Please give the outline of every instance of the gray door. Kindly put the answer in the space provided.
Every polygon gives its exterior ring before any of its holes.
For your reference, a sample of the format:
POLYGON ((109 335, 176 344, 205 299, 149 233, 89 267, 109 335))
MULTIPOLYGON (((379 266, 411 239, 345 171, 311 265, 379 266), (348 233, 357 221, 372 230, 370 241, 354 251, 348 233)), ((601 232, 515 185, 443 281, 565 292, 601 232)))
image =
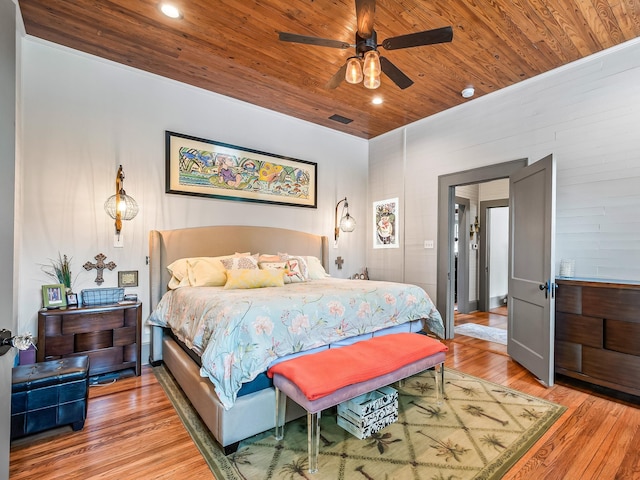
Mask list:
MULTIPOLYGON (((14 268, 14 210, 15 200, 16 126, 17 122, 16 111, 16 51, 16 16, 17 2, 9 0, 0 0, 0 146, 0 171, 0 218, 2 225, 0 232, 0 271, 3 275, 2 289, 0 287, 0 303, 2 310, 0 317, 0 328, 16 332, 17 317, 15 313, 14 298, 14 279, 17 278, 14 268)), ((12 349, 0 359, 0 480, 8 479, 9 475, 11 400, 11 373, 16 349, 12 349)))
POLYGON ((509 252, 508 353, 511 357, 530 371, 547 386, 552 386, 554 378, 554 315, 555 307, 554 288, 555 188, 555 161, 550 155, 510 175, 510 229, 509 252))

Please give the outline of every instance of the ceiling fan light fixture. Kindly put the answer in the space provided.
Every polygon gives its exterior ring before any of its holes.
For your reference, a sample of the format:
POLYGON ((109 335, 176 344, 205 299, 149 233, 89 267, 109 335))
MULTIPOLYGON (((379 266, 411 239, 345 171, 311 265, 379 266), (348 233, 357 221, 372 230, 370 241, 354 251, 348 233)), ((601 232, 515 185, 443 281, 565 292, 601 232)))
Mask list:
POLYGON ((373 76, 365 75, 364 78, 363 84, 366 88, 371 89, 377 89, 380 85, 380 76, 373 76))
POLYGON ((379 77, 381 72, 381 68, 379 58, 379 53, 375 50, 370 50, 365 53, 364 58, 363 72, 364 76, 375 77, 379 77))
POLYGON ((362 82, 363 78, 362 68, 359 59, 356 57, 351 57, 347 62, 347 66, 345 75, 345 79, 348 83, 352 84, 356 84, 362 82))

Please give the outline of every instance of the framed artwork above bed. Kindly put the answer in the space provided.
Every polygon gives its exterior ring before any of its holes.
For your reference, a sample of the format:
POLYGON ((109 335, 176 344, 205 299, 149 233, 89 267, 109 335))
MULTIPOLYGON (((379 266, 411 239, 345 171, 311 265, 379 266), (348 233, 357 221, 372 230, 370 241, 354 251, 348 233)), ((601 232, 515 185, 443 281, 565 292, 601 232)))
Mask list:
POLYGON ((166 151, 166 193, 198 196, 240 201, 247 201, 313 208, 317 208, 317 167, 316 163, 250 149, 206 139, 165 131, 166 151))

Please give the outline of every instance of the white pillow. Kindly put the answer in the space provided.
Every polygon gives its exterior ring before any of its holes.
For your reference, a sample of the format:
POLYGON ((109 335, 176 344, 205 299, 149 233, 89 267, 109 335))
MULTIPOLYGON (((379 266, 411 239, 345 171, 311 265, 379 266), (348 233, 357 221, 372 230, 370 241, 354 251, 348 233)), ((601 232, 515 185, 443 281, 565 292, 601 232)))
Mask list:
POLYGON ((323 279, 331 275, 327 274, 321 262, 317 257, 313 256, 306 256, 305 259, 308 267, 308 271, 309 279, 323 279))

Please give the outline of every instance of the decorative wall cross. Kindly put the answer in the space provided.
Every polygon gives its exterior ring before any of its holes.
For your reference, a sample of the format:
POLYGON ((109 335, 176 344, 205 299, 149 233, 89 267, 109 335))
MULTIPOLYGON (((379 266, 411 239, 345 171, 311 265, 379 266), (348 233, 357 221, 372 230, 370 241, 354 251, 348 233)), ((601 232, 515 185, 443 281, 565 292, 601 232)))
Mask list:
POLYGON ((96 259, 96 263, 86 262, 83 266, 88 272, 92 269, 97 269, 97 275, 95 281, 99 286, 104 282, 103 275, 103 270, 106 268, 112 271, 117 265, 112 261, 105 264, 104 261, 106 258, 104 254, 100 253, 94 257, 96 259))
POLYGON ((341 256, 338 256, 335 261, 335 265, 336 264, 338 269, 341 270, 343 265, 344 261, 341 256))

